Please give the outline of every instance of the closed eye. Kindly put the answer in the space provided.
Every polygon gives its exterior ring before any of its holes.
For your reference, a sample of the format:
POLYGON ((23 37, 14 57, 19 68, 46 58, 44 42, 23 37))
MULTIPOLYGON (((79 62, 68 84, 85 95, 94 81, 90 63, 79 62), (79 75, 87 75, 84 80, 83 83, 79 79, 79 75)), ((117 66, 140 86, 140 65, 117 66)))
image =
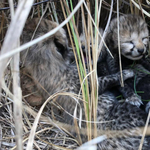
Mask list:
POLYGON ((134 45, 133 41, 126 41, 125 43, 133 44, 134 45))
POLYGON ((132 45, 130 44, 132 44, 134 48, 135 46, 135 45, 133 41, 127 41, 124 43, 132 45))
POLYGON ((144 40, 148 40, 148 37, 144 37, 143 39, 142 37, 142 42, 144 40))
POLYGON ((130 41, 128 42, 134 45, 133 41, 130 41))
POLYGON ((144 45, 147 45, 148 43, 148 37, 144 37, 143 39, 142 37, 142 41, 144 45))

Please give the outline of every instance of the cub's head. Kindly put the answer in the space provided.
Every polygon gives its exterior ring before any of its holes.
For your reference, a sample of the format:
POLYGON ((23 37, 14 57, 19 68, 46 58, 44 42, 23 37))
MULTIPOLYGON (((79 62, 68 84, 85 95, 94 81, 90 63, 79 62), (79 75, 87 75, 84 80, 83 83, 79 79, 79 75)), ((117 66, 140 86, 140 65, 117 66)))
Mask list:
MULTIPOLYGON (((148 49, 149 41, 149 35, 147 25, 143 19, 139 16, 133 15, 129 14, 131 15, 124 15, 119 17, 119 28, 120 42, 121 54, 127 58, 133 60, 137 60, 142 58, 146 53, 148 49)), ((111 48, 116 49, 117 53, 118 51, 118 31, 117 22, 117 18, 116 18, 112 20, 110 24, 110 27, 108 35, 108 39, 105 39, 108 41, 108 45, 110 48, 111 51, 111 48), (109 45, 110 43, 110 47, 109 45)))
MULTIPOLYGON (((61 68, 62 69, 66 67, 66 63, 67 65, 69 60, 68 55, 69 51, 68 46, 68 41, 66 33, 64 29, 60 27, 59 31, 58 31, 51 36, 45 39, 30 47, 29 51, 22 51, 21 54, 21 59, 25 64, 25 66, 31 66, 31 64, 35 64, 35 66, 42 66, 42 68, 47 68, 48 65, 49 67, 53 68, 57 68, 54 66, 57 66, 61 68)), ((34 35, 34 39, 44 35, 50 31, 56 28, 58 25, 57 23, 44 19, 41 21, 35 33, 35 34, 33 34, 36 28, 38 23, 39 23, 39 19, 35 18, 36 19, 28 20, 27 22, 22 35, 21 39, 21 43, 23 44, 28 42, 32 39, 33 35, 34 35)))
MULTIPOLYGON (((88 58, 89 60, 89 55, 88 51, 89 53, 88 48, 88 43, 90 47, 90 55, 92 59, 94 59, 92 55, 92 51, 93 51, 96 49, 93 49, 92 42, 92 38, 93 40, 93 45, 94 45, 96 44, 95 39, 95 32, 93 32, 93 37, 90 37, 90 39, 86 39, 85 35, 82 33, 81 33, 80 37, 80 41, 83 54, 85 61, 86 63, 88 58)), ((98 43, 98 46, 96 50, 96 52, 99 53, 98 49, 99 51, 99 46, 101 39, 98 35, 99 39, 97 45, 98 43)), ((101 28, 99 28, 99 31, 102 36, 103 34, 103 29, 101 28)), ((93 47, 95 48, 96 46, 93 47)))

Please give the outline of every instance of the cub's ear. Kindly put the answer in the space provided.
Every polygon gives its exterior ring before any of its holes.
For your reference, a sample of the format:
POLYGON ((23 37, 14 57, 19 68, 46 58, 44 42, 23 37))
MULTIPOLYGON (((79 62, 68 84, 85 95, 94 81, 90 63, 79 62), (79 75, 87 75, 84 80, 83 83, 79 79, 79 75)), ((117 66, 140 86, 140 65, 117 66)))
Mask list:
POLYGON ((57 48, 57 51, 61 54, 63 58, 67 55, 68 51, 68 48, 63 45, 63 44, 58 41, 59 40, 55 38, 54 41, 55 44, 57 48))

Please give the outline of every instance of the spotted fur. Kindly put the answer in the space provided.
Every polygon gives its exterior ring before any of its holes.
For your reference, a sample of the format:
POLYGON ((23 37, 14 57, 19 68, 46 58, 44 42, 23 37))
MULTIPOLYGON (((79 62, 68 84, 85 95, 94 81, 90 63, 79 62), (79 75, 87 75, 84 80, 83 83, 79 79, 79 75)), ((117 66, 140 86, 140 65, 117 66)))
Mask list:
MULTIPOLYGON (((21 52, 21 60, 25 60, 24 65, 25 69, 30 73, 35 82, 38 82, 37 87, 44 99, 46 99, 51 95, 55 93, 63 90, 67 92, 78 94, 80 89, 80 84, 76 65, 68 64, 68 53, 67 38, 64 30, 61 29, 54 34, 54 35, 39 43, 31 47, 26 56, 26 51, 21 52)), ((127 103, 123 105, 118 103, 115 98, 111 93, 104 93, 110 86, 114 86, 119 84, 120 80, 120 73, 115 74, 106 76, 98 78, 99 90, 98 104, 97 115, 98 113, 97 121, 107 120, 114 119, 114 123, 100 124, 97 125, 98 129, 108 129, 115 130, 132 128, 141 126, 145 126, 146 117, 145 113, 138 108, 127 103)), ((140 137, 130 137, 125 136, 125 138, 115 139, 116 138, 106 140, 98 145, 101 150, 105 149, 110 150, 115 147, 117 149, 137 149, 139 145, 140 141, 140 137)), ((59 105, 67 111, 68 113, 73 114, 75 107, 77 103, 74 99, 68 96, 60 96, 55 99, 55 103, 59 105)), ((51 30, 57 26, 57 24, 53 22, 47 20, 43 20, 40 25, 35 35, 35 38, 40 36, 51 30)), ((23 43, 27 43, 30 39, 34 29, 31 30, 32 24, 37 24, 38 20, 32 20, 27 23, 25 28, 23 32, 22 39, 23 43)), ((73 118, 69 115, 63 111, 64 122, 71 124, 73 124, 73 118)), ((127 79, 133 76, 133 71, 129 70, 124 70, 123 73, 124 79, 127 79)), ((147 149, 149 145, 146 137, 144 141, 143 149, 147 149)), ((82 108, 83 109, 83 101, 78 101, 82 108)), ((84 109, 82 118, 85 119, 85 114, 84 109)), ((58 113, 55 108, 56 115, 58 113)), ((85 139, 82 140, 85 142, 85 139)), ((81 124, 84 125, 84 123, 81 124)))
MULTIPOLYGON (((144 20, 140 17, 135 15, 129 15, 123 15, 119 17, 119 28, 120 42, 119 40, 121 53, 122 67, 123 69, 128 68, 132 65, 134 60, 136 60, 140 65, 140 61, 143 59, 147 52, 148 48, 148 37, 149 35, 147 25, 144 20)), ((115 18, 111 21, 108 33, 106 37, 106 43, 111 52, 114 57, 113 59, 110 55, 109 55, 107 51, 104 51, 105 58, 109 74, 111 74, 115 73, 119 71, 119 61, 118 42, 118 33, 117 18, 115 18)), ((119 87, 118 86, 119 90, 127 101, 139 107, 141 104, 141 98, 135 94, 134 89, 130 88, 127 82, 125 82, 123 87, 119 87)), ((103 61, 104 60, 100 58, 99 62, 103 61)))
MULTIPOLYGON (((121 54, 125 57, 131 60, 138 60, 142 58, 146 53, 148 48, 148 42, 149 32, 147 26, 147 25, 143 19, 139 16, 133 15, 129 14, 131 15, 123 15, 119 17, 119 28, 120 44, 121 54)), ((106 41, 109 45, 111 51, 113 51, 113 53, 118 53, 118 31, 117 22, 117 18, 115 18, 111 21, 106 41)))

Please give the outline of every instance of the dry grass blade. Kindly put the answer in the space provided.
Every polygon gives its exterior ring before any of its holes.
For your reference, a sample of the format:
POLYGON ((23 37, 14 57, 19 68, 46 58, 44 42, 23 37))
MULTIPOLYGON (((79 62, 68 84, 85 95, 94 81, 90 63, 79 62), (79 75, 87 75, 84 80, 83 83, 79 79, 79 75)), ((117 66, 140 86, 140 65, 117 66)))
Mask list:
POLYGON ((133 9, 133 5, 131 0, 130 1, 130 6, 131 14, 135 13, 134 12, 133 9))
POLYGON ((76 149, 79 150, 86 150, 84 149, 89 150, 97 150, 97 148, 96 144, 101 142, 107 139, 107 136, 106 135, 102 135, 102 136, 96 138, 91 140, 92 141, 89 141, 85 143, 78 148, 76 149))
MULTIPOLYGON (((108 137, 106 138, 117 138, 117 137, 119 138, 129 136, 129 137, 132 136, 139 136, 140 134, 140 137, 145 129, 145 127, 139 127, 137 128, 130 129, 118 130, 106 130, 108 131, 104 130, 101 130, 97 131, 97 136, 101 136, 104 135, 108 137)), ((70 125, 56 121, 54 121, 52 122, 56 124, 64 130, 65 129, 66 131, 70 131, 72 133, 76 132, 74 127, 70 125)), ((37 116, 37 113, 33 110, 30 108, 26 106, 24 107, 25 111, 26 111, 35 117, 37 116)), ((42 115, 41 115, 39 119, 41 120, 39 121, 43 121, 47 123, 52 124, 52 123, 49 119, 49 118, 42 115)), ((80 131, 81 134, 83 135, 87 135, 86 128, 81 128, 80 131)), ((149 127, 148 125, 147 130, 145 133, 145 135, 150 135, 150 125, 149 127)), ((94 129, 92 129, 92 137, 94 134, 94 129)))
MULTIPOLYGON (((37 126, 38 123, 40 118, 41 114, 42 113, 44 108, 49 101, 60 95, 64 95, 62 94, 67 95, 67 93, 56 93, 52 95, 44 102, 44 103, 41 107, 35 119, 32 127, 30 133, 28 142, 27 146, 27 150, 32 150, 33 143, 34 141, 35 133, 37 126)), ((69 92, 68 95, 71 95, 69 92)))
MULTIPOLYGON (((111 5, 109 15, 106 26, 104 32, 103 36, 102 37, 103 40, 100 41, 99 48, 99 52, 98 57, 101 51, 103 42, 107 34, 108 29, 110 22, 112 14, 113 6, 113 0, 111 2, 111 5)), ((113 56, 112 55, 112 57, 113 57, 113 56)))
MULTIPOLYGON (((10 25, 6 35, 5 38, 1 51, 1 56, 5 54, 5 53, 9 53, 15 46, 17 42, 20 37, 21 34, 26 20, 30 10, 33 3, 33 0, 30 1, 26 0, 21 0, 19 4, 14 17, 10 25), (13 36, 13 40, 12 38, 13 36)), ((3 73, 5 69, 7 63, 9 59, 9 58, 8 56, 5 60, 1 61, 0 62, 0 69, 1 67, 0 75, 0 80, 2 79, 3 73)))
POLYGON ((100 37, 104 45, 107 49, 112 58, 113 58, 113 56, 110 51, 105 42, 100 32, 99 31, 99 30, 96 25, 91 15, 90 14, 90 13, 87 6, 85 2, 84 1, 84 5, 89 15, 91 20, 92 20, 92 24, 93 23, 95 27, 97 32, 98 32, 98 34, 100 37))
POLYGON ((2 128, 0 123, 0 148, 2 144, 2 128))
POLYGON ((119 1, 117 0, 117 23, 118 29, 117 27, 118 31, 118 38, 117 36, 118 40, 118 46, 119 60, 120 73, 121 77, 121 85, 123 88, 124 85, 122 71, 122 66, 121 59, 121 55, 120 42, 120 35, 119 31, 120 33, 119 28, 120 30, 119 23, 119 1))
MULTIPOLYGON (((22 123, 22 97, 20 85, 20 80, 19 67, 19 63, 20 57, 19 52, 17 55, 16 53, 14 57, 13 58, 12 64, 11 68, 12 66, 13 82, 13 88, 14 98, 13 96, 14 104, 13 102, 14 106, 14 112, 15 128, 17 129, 16 132, 16 137, 17 149, 22 150, 22 124, 19 123, 22 123)), ((13 21, 14 16, 14 12, 13 1, 11 0, 9 0, 11 11, 11 15, 13 21)), ((18 38, 18 42, 17 42, 15 47, 19 46, 19 40, 18 38)))
POLYGON ((16 54, 13 59, 13 88, 14 98, 13 96, 14 104, 14 118, 15 122, 16 134, 17 145, 17 149, 21 150, 22 148, 22 97, 20 85, 20 79, 19 75, 20 77, 19 70, 19 61, 20 55, 18 54, 16 54))
MULTIPOLYGON (((84 75, 85 77, 86 75, 86 66, 85 66, 83 53, 81 49, 81 44, 79 38, 79 34, 77 30, 77 28, 74 21, 74 18, 72 18, 70 24, 71 27, 73 27, 72 29, 72 33, 74 38, 75 46, 76 44, 76 49, 77 51, 76 52, 80 55, 77 55, 79 59, 79 67, 80 65, 78 72, 79 75, 80 73, 80 84, 82 85, 84 75), (82 61, 84 63, 81 63, 81 59, 82 61), (81 51, 80 52, 80 53, 77 52, 81 51)), ((86 84, 87 82, 87 78, 85 78, 85 82, 84 86, 81 86, 82 94, 84 101, 89 101, 86 99, 86 93, 90 93, 86 90, 90 89, 88 88, 88 84, 86 84)), ((68 6, 67 5, 67 4, 64 0, 65 7, 70 15, 70 13, 71 13, 68 6)), ((76 120, 74 120, 74 123, 76 127, 77 131, 79 133, 78 131, 78 125, 76 120)), ((87 112, 87 108, 88 109, 86 104, 88 103, 84 103, 85 112, 87 112)), ((89 114, 85 113, 86 117, 86 120, 88 120, 88 115, 89 114)), ((79 139, 80 139, 80 143, 82 143, 82 141, 80 137, 80 135, 78 134, 79 139)), ((82 114, 80 112, 80 118, 82 118, 82 114)), ((81 125, 81 121, 80 120, 79 125, 81 125)), ((88 98, 89 96, 89 95, 87 96, 88 98)), ((78 63, 77 61, 76 63, 78 63)), ((79 94, 80 96, 80 93, 79 94)))
POLYGON ((14 5, 12 0, 9 0, 10 10, 11 16, 13 19, 14 15, 14 5))
POLYGON ((150 1, 146 0, 147 4, 150 5, 150 1))
POLYGON ((142 150, 142 147, 146 133, 150 119, 150 109, 148 115, 147 119, 143 133, 141 141, 139 148, 139 150, 142 150))
MULTIPOLYGON (((142 8, 142 12, 147 16, 150 17, 150 14, 142 8)), ((131 0, 134 5, 139 9, 140 9, 140 6, 133 0, 131 0)))
POLYGON ((138 0, 138 1, 140 8, 141 13, 144 20, 145 20, 145 19, 142 9, 142 4, 141 6, 142 1, 140 0, 138 0))

